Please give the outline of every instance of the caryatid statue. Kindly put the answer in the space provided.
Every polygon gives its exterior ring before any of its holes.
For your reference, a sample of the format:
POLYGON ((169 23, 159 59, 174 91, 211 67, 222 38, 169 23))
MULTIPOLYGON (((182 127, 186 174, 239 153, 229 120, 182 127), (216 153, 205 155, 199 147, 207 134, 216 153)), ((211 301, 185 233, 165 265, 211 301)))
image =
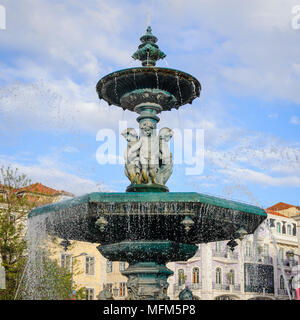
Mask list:
POLYGON ((169 149, 168 144, 173 135, 173 131, 168 128, 162 128, 159 132, 158 136, 155 135, 155 123, 148 119, 140 123, 140 129, 141 135, 139 139, 134 129, 130 128, 123 131, 122 134, 128 142, 127 149, 125 153, 125 173, 133 185, 134 184, 158 184, 165 185, 171 174, 173 165, 172 160, 172 155, 169 149))

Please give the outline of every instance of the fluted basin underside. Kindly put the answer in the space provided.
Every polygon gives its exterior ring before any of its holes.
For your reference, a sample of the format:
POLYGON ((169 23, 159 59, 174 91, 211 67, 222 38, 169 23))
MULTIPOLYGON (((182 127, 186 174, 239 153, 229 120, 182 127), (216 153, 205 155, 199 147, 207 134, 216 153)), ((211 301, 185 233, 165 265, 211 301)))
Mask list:
POLYGON ((267 215, 263 209, 250 205, 196 193, 95 193, 35 209, 30 213, 29 218, 40 215, 45 215, 48 232, 61 238, 107 244, 119 243, 125 241, 171 241, 179 243, 194 244, 225 240, 239 237, 238 231, 241 227, 249 234, 253 233, 258 226, 266 219, 267 215), (184 222, 189 221, 188 227, 184 222))
MULTIPOLYGON (((96 88, 100 99, 104 99, 110 105, 116 105, 129 110, 134 111, 134 104, 122 104, 122 97, 132 92, 145 89, 154 89, 170 95, 170 103, 164 103, 162 106, 164 110, 170 110, 173 108, 178 108, 182 105, 193 102, 191 101, 200 96, 201 85, 197 79, 190 75, 184 72, 168 68, 150 67, 140 67, 136 68, 130 68, 114 72, 102 78, 98 83, 96 88)), ((144 97, 144 102, 147 102, 147 98, 144 97)))

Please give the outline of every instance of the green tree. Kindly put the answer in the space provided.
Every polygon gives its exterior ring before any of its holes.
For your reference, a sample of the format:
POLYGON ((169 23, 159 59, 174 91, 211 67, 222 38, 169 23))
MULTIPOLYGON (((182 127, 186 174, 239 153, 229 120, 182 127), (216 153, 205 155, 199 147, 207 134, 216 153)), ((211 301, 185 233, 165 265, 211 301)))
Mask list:
POLYGON ((41 203, 37 197, 28 198, 22 194, 20 189, 30 185, 31 181, 17 169, 2 166, 0 169, 0 199, 0 262, 5 270, 6 290, 0 290, 0 300, 25 299, 35 298, 44 300, 48 299, 63 300, 72 298, 72 288, 77 291, 76 299, 82 299, 84 296, 84 288, 77 288, 75 284, 72 285, 72 275, 70 271, 60 267, 48 248, 43 248, 39 250, 33 255, 29 255, 26 239, 27 225, 27 215, 36 205, 41 203), (36 278, 33 284, 27 283, 31 273, 35 273, 36 278), (31 295, 34 291, 35 296, 31 295))
POLYGON ((20 174, 18 170, 10 167, 2 167, 0 169, 0 188, 2 191, 0 199, 0 249, 1 265, 5 268, 6 290, 0 290, 0 299, 8 300, 13 299, 19 284, 20 279, 26 262, 26 242, 25 238, 26 234, 26 219, 28 213, 32 207, 24 197, 19 196, 16 192, 16 190, 27 186, 30 184, 30 180, 24 174, 20 174))
POLYGON ((26 284, 22 283, 21 293, 20 296, 24 299, 53 300, 72 300, 72 291, 76 289, 76 300, 84 299, 85 293, 85 288, 78 288, 72 280, 72 274, 69 268, 65 268, 60 266, 56 260, 52 258, 50 252, 46 248, 43 250, 38 252, 37 260, 34 264, 32 260, 31 263, 36 266, 36 270, 30 270, 37 273, 38 280, 35 284, 35 288, 30 288, 31 292, 26 292, 26 284))

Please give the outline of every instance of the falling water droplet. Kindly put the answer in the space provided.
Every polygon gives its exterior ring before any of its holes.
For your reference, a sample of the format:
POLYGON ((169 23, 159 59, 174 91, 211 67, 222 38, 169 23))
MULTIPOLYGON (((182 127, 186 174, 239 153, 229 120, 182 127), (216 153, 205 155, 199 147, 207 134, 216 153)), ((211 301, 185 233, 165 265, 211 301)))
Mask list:
POLYGON ((115 77, 114 80, 115 84, 114 89, 115 96, 118 101, 117 87, 117 77, 115 77))
POLYGON ((176 73, 177 85, 180 98, 180 101, 182 105, 182 95, 180 87, 179 78, 178 73, 176 73))

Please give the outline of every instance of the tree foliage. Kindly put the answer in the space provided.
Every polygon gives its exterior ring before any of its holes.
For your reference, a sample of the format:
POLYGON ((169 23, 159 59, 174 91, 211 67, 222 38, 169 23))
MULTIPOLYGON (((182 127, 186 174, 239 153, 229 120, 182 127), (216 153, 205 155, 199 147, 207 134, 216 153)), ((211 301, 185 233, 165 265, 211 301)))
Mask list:
POLYGON ((0 188, 2 191, 0 201, 0 249, 1 265, 5 268, 6 278, 6 290, 0 290, 0 299, 13 299, 19 283, 20 277, 24 269, 26 257, 26 220, 27 214, 32 207, 23 197, 18 196, 16 190, 29 185, 30 181, 24 174, 20 174, 18 170, 10 167, 0 167, 0 188))
MULTIPOLYGON (((26 299, 30 298, 44 299, 56 299, 63 300, 72 298, 72 289, 76 289, 75 283, 72 285, 72 275, 70 271, 60 267, 58 263, 46 248, 39 252, 36 256, 37 261, 32 261, 32 255, 29 254, 26 240, 27 224, 27 214, 35 207, 37 203, 34 198, 28 198, 18 191, 23 188, 30 185, 31 181, 17 169, 1 166, 0 172, 0 262, 5 269, 6 290, 0 290, 0 300, 26 299), (36 278, 33 284, 27 282, 28 276, 32 271, 36 273, 36 278), (37 265, 36 271, 27 266, 37 265), (35 297, 31 295, 33 285, 35 297)), ((84 288, 78 290, 76 298, 79 299, 83 298, 84 292, 84 288)))

